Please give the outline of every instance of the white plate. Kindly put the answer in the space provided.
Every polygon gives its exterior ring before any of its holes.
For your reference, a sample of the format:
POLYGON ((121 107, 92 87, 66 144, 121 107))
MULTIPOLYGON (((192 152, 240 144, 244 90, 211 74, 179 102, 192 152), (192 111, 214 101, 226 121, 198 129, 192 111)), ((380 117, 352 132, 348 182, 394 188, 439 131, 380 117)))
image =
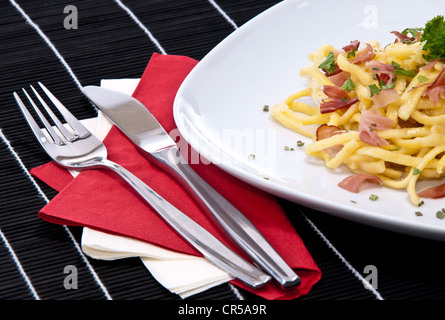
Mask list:
MULTIPOLYGON (((285 1, 267 10, 238 29, 212 50, 194 69, 179 88, 174 105, 174 117, 179 130, 185 139, 208 160, 230 173, 255 186, 282 198, 344 218, 385 229, 438 240, 445 240, 445 220, 436 218, 436 211, 445 206, 444 200, 428 200, 419 208, 412 205, 405 190, 400 191, 374 186, 364 189, 357 195, 337 187, 337 183, 349 173, 344 169, 333 171, 328 169, 317 159, 309 158, 302 148, 296 147, 296 141, 301 140, 309 144, 309 140, 279 125, 262 109, 265 104, 272 105, 281 101, 290 94, 306 86, 305 80, 299 77, 299 70, 308 63, 307 56, 324 44, 331 44, 335 47, 340 48, 355 39, 362 41, 377 40, 383 45, 394 41, 393 30, 401 31, 407 27, 422 27, 426 21, 440 13, 441 1, 410 1, 362 1, 335 2, 329 1, 285 1), (368 200, 371 193, 379 196, 377 201, 368 200), (294 147, 295 151, 284 151, 284 146, 294 147), (415 211, 421 211, 424 216, 416 216, 415 211), (255 160, 249 159, 251 154, 255 154, 255 160)), ((190 154, 189 161, 193 162, 195 158, 190 154)))

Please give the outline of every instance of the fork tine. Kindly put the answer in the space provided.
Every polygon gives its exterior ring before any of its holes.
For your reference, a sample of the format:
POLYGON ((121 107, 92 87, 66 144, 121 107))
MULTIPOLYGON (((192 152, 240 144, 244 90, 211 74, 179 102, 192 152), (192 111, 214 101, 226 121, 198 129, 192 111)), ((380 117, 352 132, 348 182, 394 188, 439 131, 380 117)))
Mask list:
MULTIPOLYGON (((28 123, 31 129, 36 137, 42 144, 46 142, 47 140, 46 136, 44 134, 37 123, 35 121, 33 117, 29 112, 27 108, 16 92, 13 92, 13 95, 24 116, 28 123)), ((62 142, 56 133, 54 132, 56 139, 58 139, 60 145, 62 142)), ((55 141, 54 141, 55 143, 59 143, 55 141)), ((51 129, 53 128, 50 125, 51 129)))
MULTIPOLYGON (((29 101, 33 107, 41 121, 42 121, 46 129, 55 143, 59 145, 63 145, 63 142, 60 137, 55 131, 54 129, 41 112, 37 105, 34 102, 25 89, 22 89, 22 90, 29 101)), ((22 112, 24 108, 31 118, 34 121, 32 117, 26 107, 20 99, 21 103, 22 112)), ((17 100, 18 96, 16 93, 16 98, 17 100)), ((28 122, 31 119, 27 118, 28 122)))
POLYGON ((48 89, 40 82, 38 82, 38 83, 48 97, 57 108, 64 118, 69 125, 74 129, 78 136, 78 138, 84 138, 90 135, 91 135, 90 131, 83 126, 77 119, 48 89))
POLYGON ((32 85, 30 86, 34 93, 51 118, 54 122, 59 130, 62 134, 68 141, 72 141, 76 139, 77 135, 74 134, 67 130, 67 129, 60 121, 40 95, 35 88, 32 85))

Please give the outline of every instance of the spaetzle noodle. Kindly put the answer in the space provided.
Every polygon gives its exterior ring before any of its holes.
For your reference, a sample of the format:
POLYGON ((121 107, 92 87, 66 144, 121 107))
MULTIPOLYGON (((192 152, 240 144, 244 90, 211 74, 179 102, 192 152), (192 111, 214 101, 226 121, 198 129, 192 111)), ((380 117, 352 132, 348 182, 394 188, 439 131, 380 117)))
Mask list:
POLYGON ((303 67, 299 75, 307 79, 308 87, 287 96, 282 102, 271 107, 270 112, 274 119, 283 125, 313 140, 305 149, 308 156, 320 158, 330 170, 345 164, 353 174, 366 174, 378 177, 384 186, 397 189, 405 189, 412 204, 418 206, 421 200, 416 189, 417 182, 421 179, 441 179, 445 174, 445 100, 441 93, 434 93, 432 89, 438 77, 443 77, 444 60, 440 59, 429 61, 425 58, 423 47, 425 43, 418 40, 404 41, 398 39, 393 43, 383 47, 376 41, 364 43, 353 41, 341 49, 335 48, 330 45, 324 45, 309 55, 310 65, 303 67), (319 131, 321 127, 330 128, 332 133, 322 137, 319 131), (313 103, 307 103, 308 97, 313 103))

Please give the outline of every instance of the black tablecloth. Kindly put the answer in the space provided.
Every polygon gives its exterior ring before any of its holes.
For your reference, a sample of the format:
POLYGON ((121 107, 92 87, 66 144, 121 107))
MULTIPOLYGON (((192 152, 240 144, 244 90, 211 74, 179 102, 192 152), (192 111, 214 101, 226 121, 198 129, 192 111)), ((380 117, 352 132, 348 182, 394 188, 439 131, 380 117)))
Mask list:
MULTIPOLYGON (((46 1, 24 0, 2 0, 0 4, 0 138, 0 300, 69 300, 78 299, 101 300, 129 300, 136 299, 159 300, 179 300, 178 296, 171 293, 158 284, 138 259, 124 259, 116 261, 100 261, 84 256, 79 248, 81 228, 50 224, 38 218, 36 213, 57 193, 29 175, 29 170, 49 160, 32 135, 13 98, 12 92, 42 80, 80 119, 96 116, 96 110, 79 91, 81 85, 99 85, 100 79, 137 78, 141 76, 151 55, 155 52, 188 56, 199 60, 235 29, 279 1, 269 0, 191 0, 187 1, 167 0, 71 0, 50 0, 46 1), (77 266, 79 283, 76 290, 66 290, 63 284, 65 276, 64 268, 71 265, 77 266), (64 23, 68 15, 63 9, 68 5, 74 5, 78 11, 77 29, 66 29, 64 23)), ((299 300, 428 300, 445 298, 445 279, 441 259, 443 243, 382 230, 348 221, 280 199, 286 212, 322 271, 322 277, 309 294, 299 300), (364 287, 369 267, 377 278, 371 289, 364 287)), ((188 300, 260 300, 257 296, 224 284, 194 296, 188 300)))

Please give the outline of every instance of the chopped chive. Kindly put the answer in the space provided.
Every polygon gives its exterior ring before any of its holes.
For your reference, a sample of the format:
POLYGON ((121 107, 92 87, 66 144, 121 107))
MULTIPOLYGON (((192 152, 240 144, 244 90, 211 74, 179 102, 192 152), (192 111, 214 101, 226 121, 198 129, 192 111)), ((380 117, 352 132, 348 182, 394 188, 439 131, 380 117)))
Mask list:
POLYGON ((421 75, 420 74, 417 78, 420 83, 424 83, 430 80, 426 77, 421 75))
POLYGON ((348 59, 352 57, 355 57, 356 55, 356 51, 358 51, 358 48, 354 48, 352 51, 348 52, 347 57, 348 59))
POLYGON ((284 150, 288 151, 289 150, 289 146, 284 146, 284 150))
POLYGON ((304 146, 304 142, 303 142, 299 140, 298 142, 297 140, 297 146, 300 147, 304 146))
POLYGON ((255 154, 250 154, 248 157, 249 160, 254 160, 255 158, 255 154))
POLYGON ((263 111, 266 112, 270 111, 269 110, 269 105, 264 105, 263 107, 263 111))
POLYGON ((351 203, 358 203, 354 200, 350 200, 351 203))
POLYGON ((445 212, 441 210, 439 211, 437 211, 436 216, 438 219, 444 219, 445 217, 445 212))
POLYGON ((414 168, 413 171, 413 175, 417 175, 423 172, 421 171, 423 170, 417 169, 419 168, 414 168))
POLYGON ((417 216, 423 216, 422 212, 418 211, 416 211, 415 214, 417 216))
POLYGON ((378 200, 378 196, 377 195, 371 194, 369 197, 370 200, 374 201, 378 200))
POLYGON ((422 206, 424 203, 424 201, 422 200, 418 203, 418 207, 422 206))

